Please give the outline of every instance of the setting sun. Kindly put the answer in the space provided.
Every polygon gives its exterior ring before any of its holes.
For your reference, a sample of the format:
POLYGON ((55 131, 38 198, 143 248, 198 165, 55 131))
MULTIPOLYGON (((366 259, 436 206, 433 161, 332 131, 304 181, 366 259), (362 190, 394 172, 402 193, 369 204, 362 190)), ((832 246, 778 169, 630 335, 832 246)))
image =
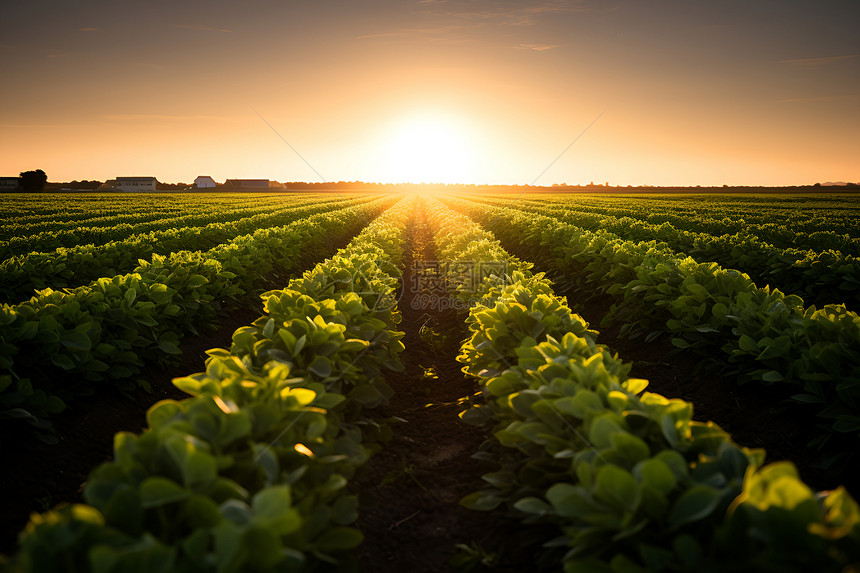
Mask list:
POLYGON ((465 125, 452 117, 441 114, 424 114, 409 117, 397 122, 384 134, 382 143, 384 171, 391 182, 412 182, 453 183, 462 181, 470 178, 470 169, 473 168, 478 156, 477 142, 465 125))

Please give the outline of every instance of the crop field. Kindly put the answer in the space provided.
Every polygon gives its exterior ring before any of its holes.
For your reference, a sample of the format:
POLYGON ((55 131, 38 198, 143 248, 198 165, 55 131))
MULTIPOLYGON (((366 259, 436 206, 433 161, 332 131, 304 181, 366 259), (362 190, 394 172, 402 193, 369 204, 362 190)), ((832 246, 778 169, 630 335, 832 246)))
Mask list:
POLYGON ((0 477, 4 490, 0 524, 0 571, 273 571, 473 572, 860 571, 860 316, 860 196, 852 194, 540 194, 511 193, 0 194, 0 477))

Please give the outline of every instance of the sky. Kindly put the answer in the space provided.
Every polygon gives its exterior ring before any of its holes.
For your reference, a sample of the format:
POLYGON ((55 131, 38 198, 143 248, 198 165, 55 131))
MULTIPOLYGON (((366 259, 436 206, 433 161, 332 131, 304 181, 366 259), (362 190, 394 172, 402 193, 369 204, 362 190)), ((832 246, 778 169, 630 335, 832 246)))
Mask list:
POLYGON ((13 176, 24 170, 43 169, 51 182, 150 174, 163 182, 191 182, 198 175, 226 178, 267 178, 280 181, 350 181, 518 184, 703 185, 799 185, 830 181, 860 182, 860 0, 575 0, 261 1, 32 1, 3 3, 0 51, 0 176, 13 176))

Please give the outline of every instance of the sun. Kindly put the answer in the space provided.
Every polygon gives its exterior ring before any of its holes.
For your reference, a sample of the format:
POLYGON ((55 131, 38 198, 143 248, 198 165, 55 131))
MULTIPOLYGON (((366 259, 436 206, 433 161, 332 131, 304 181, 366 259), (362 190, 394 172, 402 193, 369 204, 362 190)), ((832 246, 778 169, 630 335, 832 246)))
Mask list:
POLYGON ((430 183, 460 183, 469 181, 475 166, 476 154, 475 139, 469 131, 467 123, 450 115, 435 113, 423 113, 404 118, 395 122, 391 127, 385 137, 383 168, 388 179, 395 182, 430 183))

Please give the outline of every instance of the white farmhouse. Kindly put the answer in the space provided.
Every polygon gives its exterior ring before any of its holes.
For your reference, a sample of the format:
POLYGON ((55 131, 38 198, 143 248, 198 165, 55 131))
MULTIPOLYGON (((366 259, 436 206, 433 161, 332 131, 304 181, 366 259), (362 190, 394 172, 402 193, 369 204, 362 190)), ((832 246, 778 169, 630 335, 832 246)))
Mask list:
POLYGON ((142 177, 137 176, 133 177, 116 177, 116 187, 118 190, 130 192, 153 192, 157 190, 157 181, 155 177, 142 177))
POLYGON ((216 183, 211 176, 199 176, 195 178, 194 183, 195 187, 200 189, 207 188, 216 188, 216 183))

